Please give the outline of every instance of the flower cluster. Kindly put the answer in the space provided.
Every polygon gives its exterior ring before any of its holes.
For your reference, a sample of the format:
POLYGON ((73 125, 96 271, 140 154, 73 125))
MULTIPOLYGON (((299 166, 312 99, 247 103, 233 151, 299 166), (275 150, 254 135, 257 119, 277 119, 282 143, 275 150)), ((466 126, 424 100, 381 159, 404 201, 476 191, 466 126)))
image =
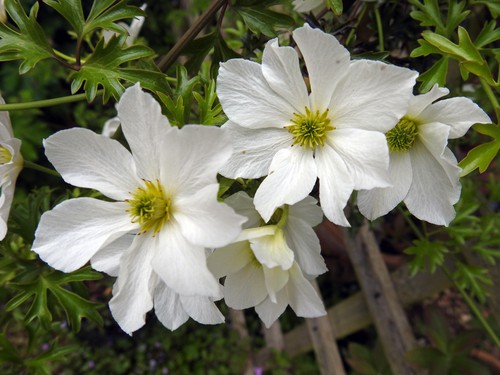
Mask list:
MULTIPOLYGON (((378 61, 354 60, 333 36, 306 25, 293 31, 293 38, 306 66, 308 79, 304 79, 297 50, 271 39, 264 48, 261 64, 237 58, 221 64, 216 91, 228 121, 221 128, 196 125, 172 127, 156 101, 137 84, 125 91, 117 106, 118 115, 108 135, 120 124, 130 150, 108 136, 81 129, 62 130, 45 140, 46 155, 67 183, 96 190, 109 199, 78 198, 65 201, 42 216, 32 248, 51 266, 68 273, 90 262, 93 268, 117 277, 109 305, 113 316, 125 332, 132 333, 145 323, 145 314, 153 308, 161 323, 173 330, 190 318, 205 324, 221 323, 224 319, 214 302, 222 298, 230 308, 253 308, 268 327, 290 306, 301 317, 315 317, 325 314, 324 306, 310 281, 327 270, 314 229, 325 217, 336 224, 350 226, 344 210, 353 191, 357 191, 360 212, 371 220, 387 213, 403 200, 415 217, 446 226, 454 218, 454 206, 460 194, 459 171, 456 159, 447 147, 447 140, 462 136, 473 123, 489 123, 488 116, 466 97, 435 101, 449 92, 437 86, 424 95, 412 95, 417 72, 378 61), (253 198, 241 191, 219 202, 217 173, 230 178, 263 179, 253 198), (319 179, 319 203, 309 195, 319 179)), ((2 146, 13 156, 19 148, 2 146)))

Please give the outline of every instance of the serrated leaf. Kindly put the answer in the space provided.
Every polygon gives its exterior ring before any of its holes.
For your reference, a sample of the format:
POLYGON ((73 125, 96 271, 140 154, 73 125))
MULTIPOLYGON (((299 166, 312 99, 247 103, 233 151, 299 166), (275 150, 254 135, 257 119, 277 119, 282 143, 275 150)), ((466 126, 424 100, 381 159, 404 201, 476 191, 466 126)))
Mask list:
POLYGON ((416 81, 422 82, 418 90, 422 93, 428 92, 435 84, 437 84, 442 87, 446 85, 447 71, 448 73, 449 57, 444 56, 439 60, 429 69, 418 77, 416 81))
POLYGON ((415 10, 410 12, 410 16, 415 19, 421 22, 421 26, 435 26, 438 32, 444 32, 445 27, 440 10, 438 0, 424 0, 424 4, 417 0, 410 0, 409 2, 420 10, 415 10))
POLYGON ((439 49, 423 39, 418 39, 417 42, 418 42, 420 46, 416 48, 411 52, 410 57, 414 58, 423 56, 427 56, 431 54, 441 54, 441 52, 439 49))
POLYGON ((483 27, 481 31, 473 43, 479 48, 481 48, 500 39, 500 28, 496 28, 496 21, 492 20, 491 22, 486 22, 483 27))
POLYGON ((127 5, 126 0, 95 0, 86 21, 82 32, 82 36, 87 34, 98 28, 115 31, 122 34, 124 31, 123 27, 117 24, 117 21, 123 20, 145 15, 144 11, 139 8, 127 5))
POLYGON ((73 81, 71 85, 71 90, 74 95, 83 85, 88 102, 92 101, 95 97, 100 86, 104 89, 103 95, 105 103, 111 95, 117 100, 123 92, 124 87, 120 81, 124 80, 136 83, 130 80, 137 77, 137 71, 123 71, 119 69, 119 66, 127 62, 142 58, 150 57, 154 55, 154 51, 145 46, 135 45, 125 48, 124 43, 124 38, 114 36, 105 44, 102 38, 97 45, 95 50, 86 61, 79 71, 73 73, 71 77, 73 81))
POLYGON ((42 28, 36 20, 36 16, 38 9, 38 2, 33 6, 28 17, 19 1, 19 0, 6 1, 5 7, 7 12, 17 25, 18 29, 13 28, 5 23, 0 23, 0 61, 22 60, 19 69, 19 73, 23 74, 29 71, 40 61, 54 56, 53 51, 48 42, 42 28))
POLYGON ((417 274, 417 273, 427 269, 432 273, 434 273, 437 267, 443 264, 444 260, 444 254, 449 252, 445 246, 437 242, 432 242, 425 240, 414 241, 414 246, 407 248, 404 252, 407 254, 414 256, 410 263, 410 273, 412 277, 417 274))
POLYGON ((269 37, 275 37, 276 33, 275 29, 279 27, 290 27, 294 25, 294 22, 292 18, 284 14, 260 7, 241 7, 235 9, 243 19, 245 23, 251 31, 257 34, 263 34, 269 37))
POLYGON ((336 16, 339 17, 342 15, 343 11, 343 1, 341 0, 327 0, 326 3, 328 8, 331 9, 336 16))
POLYGON ((417 348, 410 351, 406 353, 405 357, 408 361, 421 368, 427 369, 434 368, 438 362, 443 360, 444 354, 438 350, 434 348, 422 347, 424 348, 417 348))
POLYGON ((448 2, 449 6, 446 25, 446 35, 451 35, 456 28, 466 19, 470 12, 469 10, 464 11, 465 5, 466 7, 466 2, 451 1, 448 2))
POLYGON ((493 285, 493 283, 486 268, 479 267, 471 265, 467 265, 461 262, 456 262, 456 269, 453 274, 453 278, 458 285, 463 288, 468 290, 484 304, 486 297, 486 291, 485 287, 493 285))
POLYGON ((458 165, 462 170, 460 175, 464 176, 470 173, 476 169, 479 169, 480 173, 485 172, 500 150, 500 126, 481 124, 473 127, 476 131, 494 138, 494 140, 490 142, 484 143, 470 150, 466 156, 458 165))
POLYGON ((44 0, 42 1, 51 7, 64 17, 69 23, 79 38, 82 35, 85 22, 81 1, 82 0, 44 0))
POLYGON ((437 48, 441 51, 456 57, 460 60, 463 60, 482 64, 484 60, 472 42, 467 32, 464 28, 460 27, 458 29, 459 44, 455 44, 445 37, 436 33, 427 30, 422 33, 422 35, 426 41, 437 48))

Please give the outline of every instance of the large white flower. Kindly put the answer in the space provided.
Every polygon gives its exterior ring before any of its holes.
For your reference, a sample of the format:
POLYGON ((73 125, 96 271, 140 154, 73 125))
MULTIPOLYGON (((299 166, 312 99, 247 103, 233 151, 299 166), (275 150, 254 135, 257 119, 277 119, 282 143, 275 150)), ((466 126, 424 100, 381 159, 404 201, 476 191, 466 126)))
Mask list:
POLYGON ((403 201, 411 213, 420 219, 439 225, 448 225, 455 216, 454 204, 459 200, 461 189, 459 178, 460 169, 457 165, 457 160, 447 145, 448 140, 462 137, 474 123, 487 123, 492 122, 487 114, 468 98, 462 97, 447 99, 432 103, 439 98, 448 94, 448 89, 435 86, 427 93, 411 97, 407 112, 386 135, 390 151, 390 160, 389 173, 392 187, 375 189, 368 191, 360 191, 358 195, 358 205, 362 214, 371 220, 386 214, 403 201))
MULTIPOLYGON (((159 104, 137 84, 125 91, 117 106, 122 129, 131 152, 116 141, 85 129, 72 129, 61 131, 45 140, 46 155, 67 183, 97 190, 114 202, 87 198, 79 198, 65 201, 43 215, 36 233, 33 248, 50 266, 68 273, 79 268, 90 260, 95 268, 109 272, 114 269, 118 276, 110 306, 113 315, 125 332, 132 332, 143 326, 145 314, 154 306, 164 305, 165 289, 162 284, 175 293, 187 297, 220 297, 220 285, 207 268, 205 249, 227 245, 237 237, 245 219, 226 205, 217 201, 218 184, 216 178, 217 171, 231 155, 230 141, 219 128, 190 125, 180 129, 171 127, 166 117, 162 115, 159 104), (112 246, 118 240, 122 246, 112 246), (132 235, 132 240, 121 238, 132 235)), ((156 309, 160 319, 163 312, 156 309)))
MULTIPOLYGON (((7 223, 14 194, 16 180, 23 166, 23 159, 20 152, 21 141, 13 136, 13 132, 10 120, 9 113, 1 110, 0 115, 0 240, 4 239, 7 232, 7 223)), ((5 104, 4 98, 0 96, 0 104, 5 104)))
POLYGON ((349 226, 343 210, 353 190, 387 186, 386 173, 389 161, 387 144, 383 133, 392 128, 405 113, 417 73, 409 70, 380 62, 364 60, 350 61, 349 53, 333 36, 305 25, 292 33, 305 61, 309 77, 310 94, 302 76, 297 53, 292 47, 280 47, 276 39, 271 40, 264 49, 262 65, 247 60, 235 59, 222 64, 219 71, 217 92, 223 108, 230 121, 223 126, 233 137, 234 154, 220 172, 227 177, 257 178, 267 175, 255 194, 255 206, 266 222, 277 208, 285 204, 291 205, 306 197, 312 189, 318 176, 320 181, 320 202, 326 217, 337 224, 349 226))
POLYGON ((252 200, 246 193, 240 192, 226 199, 227 203, 234 207, 236 211, 248 217, 246 226, 236 243, 217 249, 208 258, 209 267, 217 277, 226 276, 224 284, 224 294, 226 305, 236 309, 242 309, 254 307, 266 326, 270 326, 283 312, 289 304, 298 316, 315 317, 325 314, 323 303, 308 280, 303 276, 303 270, 312 278, 326 271, 325 263, 320 254, 319 240, 310 226, 319 224, 322 218, 321 211, 313 198, 309 197, 295 205, 277 210, 269 224, 262 226, 262 221, 253 207, 252 200), (285 233, 294 233, 290 237, 285 233))

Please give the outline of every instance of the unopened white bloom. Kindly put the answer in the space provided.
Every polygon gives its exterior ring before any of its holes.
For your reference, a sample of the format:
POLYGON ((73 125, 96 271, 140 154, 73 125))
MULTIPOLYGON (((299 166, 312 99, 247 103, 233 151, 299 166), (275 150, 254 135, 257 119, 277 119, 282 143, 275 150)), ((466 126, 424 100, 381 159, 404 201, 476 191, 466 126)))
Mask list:
POLYGON ((321 206, 327 218, 337 224, 349 226, 343 210, 353 190, 388 186, 386 175, 389 159, 388 150, 384 134, 405 114, 416 76, 415 72, 380 62, 364 60, 351 61, 348 51, 331 35, 305 25, 293 32, 293 37, 304 58, 309 77, 310 93, 302 76, 297 52, 292 47, 279 47, 277 39, 270 40, 264 49, 262 64, 240 59, 234 59, 222 64, 219 71, 217 91, 221 104, 229 120, 224 127, 233 137, 234 154, 220 172, 227 177, 258 178, 267 175, 255 194, 255 206, 265 221, 269 220, 276 209, 284 204, 293 205, 308 196, 319 176, 321 206))
MULTIPOLYGON (((74 271, 90 261, 95 269, 118 275, 110 305, 111 312, 124 331, 130 333, 144 325, 145 314, 154 307, 161 320, 168 300, 173 311, 178 302, 171 296, 217 298, 221 297, 220 286, 207 267, 205 249, 227 245, 239 235, 244 218, 238 215, 228 206, 217 201, 217 171, 231 155, 230 141, 220 128, 189 125, 180 129, 170 126, 158 103, 137 84, 125 91, 117 106, 123 132, 131 152, 114 140, 86 129, 71 129, 58 132, 44 141, 47 157, 67 182, 73 185, 97 190, 114 202, 88 198, 78 198, 65 201, 43 215, 36 233, 33 248, 49 265, 65 272, 74 271)), ((171 326, 179 320, 171 318, 171 326)))
MULTIPOLYGON (((23 166, 23 159, 20 152, 21 141, 13 136, 13 132, 10 120, 9 113, 1 110, 0 115, 0 240, 4 239, 7 232, 7 222, 9 215, 14 194, 16 180, 23 166)), ((0 104, 5 104, 4 98, 0 96, 0 104)))
POLYGON ((418 218, 439 225, 448 225, 455 216, 454 204, 458 202, 461 191, 459 176, 461 170, 457 165, 457 160, 447 145, 448 140, 462 137, 474 123, 487 123, 492 122, 486 113, 468 98, 460 97, 433 102, 450 92, 435 85, 428 93, 411 97, 407 112, 386 135, 390 151, 390 160, 389 173, 392 187, 358 192, 358 205, 362 214, 371 220, 386 214, 403 201, 411 213, 418 218))
POLYGON ((289 304, 299 317, 317 317, 325 314, 323 303, 308 280, 304 276, 300 266, 304 265, 311 278, 326 271, 324 261, 320 254, 319 242, 309 223, 318 224, 322 219, 321 211, 315 204, 315 200, 309 197, 295 206, 285 207, 276 211, 268 225, 260 226, 262 221, 251 204, 251 198, 241 192, 225 200, 239 213, 246 213, 248 220, 245 226, 250 228, 244 229, 236 243, 216 250, 208 259, 209 267, 217 277, 226 276, 224 284, 224 297, 227 305, 236 309, 255 307, 257 313, 268 327, 282 314, 289 304), (293 231, 293 237, 287 237, 285 233, 293 231), (303 216, 293 216, 302 212, 303 216))
MULTIPOLYGON (((130 25, 123 22, 117 23, 126 30, 128 35, 126 39, 126 45, 129 46, 133 45, 135 40, 138 36, 143 25, 145 20, 145 16, 137 16, 139 17, 134 17, 130 25)), ((120 35, 119 33, 109 30, 104 30, 103 36, 105 43, 108 43, 112 36, 116 35, 120 35)), ((144 4, 139 8, 144 11, 148 4, 144 4)))

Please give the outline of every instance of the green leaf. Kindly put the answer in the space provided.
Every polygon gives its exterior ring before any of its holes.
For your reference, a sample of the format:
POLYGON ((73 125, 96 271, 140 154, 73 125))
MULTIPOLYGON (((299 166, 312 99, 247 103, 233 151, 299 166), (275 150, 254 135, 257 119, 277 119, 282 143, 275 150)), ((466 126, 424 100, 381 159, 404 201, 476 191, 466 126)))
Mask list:
POLYGON ((82 32, 82 36, 87 34, 98 28, 115 31, 122 34, 124 31, 123 27, 117 24, 116 22, 121 20, 133 18, 137 16, 143 16, 146 14, 139 8, 127 5, 126 0, 95 0, 86 21, 82 32))
MULTIPOLYGON (((439 366, 439 368, 443 369, 447 367, 444 363, 446 359, 445 355, 437 349, 433 348, 423 347, 425 348, 417 348, 410 351, 406 353, 405 358, 411 363, 423 369, 434 369, 439 366)), ((444 372, 439 372, 439 374, 448 374, 447 368, 444 372)), ((431 372, 434 374, 438 374, 438 372, 431 372)))
POLYGON ((485 287, 493 285, 493 283, 486 268, 479 267, 465 264, 461 262, 456 262, 456 269, 453 275, 454 280, 459 286, 470 291, 472 295, 476 296, 483 304, 486 299, 487 292, 485 287))
POLYGON ((488 8, 493 18, 497 18, 500 14, 500 3, 497 1, 499 0, 478 0, 480 1, 475 1, 475 3, 480 3, 485 4, 488 8))
POLYGON ((43 0, 47 5, 51 7, 64 17, 69 23, 73 29, 79 37, 82 35, 85 22, 81 1, 82 0, 43 0))
POLYGON ((439 60, 428 70, 420 75, 417 80, 422 83, 419 88, 419 92, 423 93, 427 92, 436 84, 442 87, 446 85, 446 81, 449 63, 449 57, 444 56, 439 60))
POLYGON ((458 27, 458 33, 459 41, 458 45, 452 42, 445 37, 436 33, 427 30, 422 33, 422 35, 427 42, 436 47, 441 51, 457 58, 461 61, 465 60, 466 61, 482 64, 484 61, 481 55, 472 42, 467 32, 463 27, 458 27))
POLYGON ((481 144, 469 151, 465 158, 459 163, 459 167, 462 168, 461 176, 465 176, 478 168, 481 174, 485 171, 496 156, 500 150, 500 126, 488 124, 479 124, 472 127, 478 132, 494 138, 494 140, 490 142, 481 144))
POLYGON ((332 10, 334 14, 338 17, 339 17, 342 15, 343 11, 343 1, 341 0, 327 0, 326 3, 327 7, 332 10))
MULTIPOLYGON (((100 86, 104 89, 103 96, 105 103, 111 95, 117 100, 123 92, 124 87, 120 81, 125 80, 134 83, 143 75, 146 84, 152 86, 154 77, 162 77, 161 73, 138 73, 138 70, 123 70, 118 67, 124 63, 143 58, 154 56, 154 51, 145 46, 136 45, 125 48, 124 43, 124 38, 114 36, 105 44, 103 38, 99 41, 94 52, 90 56, 80 70, 72 74, 73 81, 71 85, 71 90, 74 95, 83 85, 89 103, 94 99, 100 86)), ((163 86, 154 85, 157 90, 161 90, 163 86)), ((164 80, 161 79, 157 82, 165 84, 164 80)))
POLYGON ((426 0, 422 3, 417 0, 409 0, 409 2, 419 10, 415 10, 410 13, 410 16, 421 23, 422 26, 435 26, 438 32, 444 32, 446 28, 442 19, 441 10, 440 12, 439 4, 437 0, 426 0))
POLYGON ((497 21, 493 20, 485 23, 481 31, 473 43, 479 48, 483 47, 500 39, 500 28, 496 28, 496 22, 497 21))
POLYGON ((294 24, 294 20, 290 17, 284 14, 260 7, 239 7, 235 9, 242 18, 245 23, 251 31, 257 34, 263 34, 269 37, 275 37, 276 33, 275 29, 279 27, 292 27, 294 24))
POLYGON ((449 7, 447 16, 446 29, 446 35, 451 35, 454 31, 466 18, 470 12, 469 10, 463 11, 466 5, 465 1, 461 2, 455 1, 448 1, 449 7))
POLYGON ((5 23, 0 23, 0 61, 22 60, 19 69, 19 73, 23 74, 29 71, 40 61, 54 56, 53 51, 48 42, 42 28, 36 19, 38 8, 38 2, 31 9, 29 17, 26 14, 19 0, 10 0, 5 3, 6 11, 17 25, 18 29, 11 27, 5 23))
POLYGON ((437 242, 431 242, 427 240, 417 240, 413 242, 414 246, 407 248, 404 252, 407 254, 414 256, 410 263, 410 274, 413 276, 422 271, 428 269, 432 273, 434 273, 437 267, 443 264, 444 260, 444 254, 448 252, 447 248, 443 245, 437 242))
POLYGON ((441 54, 441 52, 439 49, 423 39, 418 39, 417 42, 419 43, 420 47, 418 47, 411 52, 410 57, 414 58, 423 56, 427 56, 431 54, 441 54))

